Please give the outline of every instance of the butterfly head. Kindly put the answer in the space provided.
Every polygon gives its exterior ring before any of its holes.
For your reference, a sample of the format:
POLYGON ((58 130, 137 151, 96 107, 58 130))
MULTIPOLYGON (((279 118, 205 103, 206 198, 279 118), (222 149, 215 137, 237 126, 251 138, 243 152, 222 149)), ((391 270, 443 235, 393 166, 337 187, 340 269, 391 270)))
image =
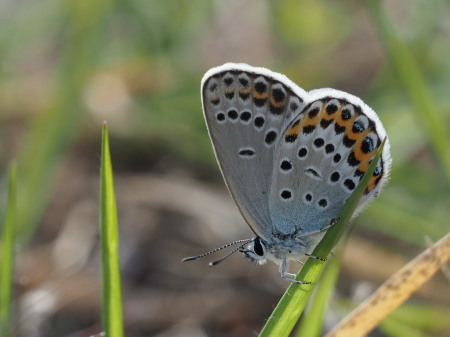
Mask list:
POLYGON ((268 250, 267 249, 266 243, 259 237, 254 237, 250 243, 245 247, 244 247, 239 251, 243 253, 245 258, 254 264, 259 265, 266 263, 267 259, 268 250))

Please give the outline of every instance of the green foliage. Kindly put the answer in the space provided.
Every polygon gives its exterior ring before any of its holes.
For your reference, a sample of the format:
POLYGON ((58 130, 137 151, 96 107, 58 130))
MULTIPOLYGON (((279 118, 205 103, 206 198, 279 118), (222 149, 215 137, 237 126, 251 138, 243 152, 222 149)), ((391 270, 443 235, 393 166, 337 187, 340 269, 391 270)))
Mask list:
POLYGON ((11 164, 9 170, 9 175, 7 201, 5 216, 2 228, 2 232, 0 238, 0 323, 0 337, 6 337, 10 335, 13 291, 12 287, 14 278, 14 265, 15 261, 14 240, 14 233, 16 222, 16 164, 11 164))

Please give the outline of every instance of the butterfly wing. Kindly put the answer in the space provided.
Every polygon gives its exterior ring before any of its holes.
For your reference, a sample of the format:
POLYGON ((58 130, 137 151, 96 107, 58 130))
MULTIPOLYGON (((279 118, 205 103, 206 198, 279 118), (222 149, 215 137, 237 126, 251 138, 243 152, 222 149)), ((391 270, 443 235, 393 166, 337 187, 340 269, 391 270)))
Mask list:
MULTIPOLYGON (((289 234, 298 231, 300 236, 326 228, 338 215, 348 198, 363 176, 382 141, 387 135, 376 113, 355 96, 333 89, 320 89, 308 93, 308 99, 302 112, 291 121, 277 144, 271 181, 269 210, 275 232, 289 234)), ((386 179, 390 166, 389 144, 387 139, 382 156, 364 194, 358 206, 358 211, 371 199, 377 195, 386 179)))
POLYGON ((275 73, 263 68, 257 68, 244 64, 235 64, 229 63, 210 70, 203 77, 201 91, 204 114, 217 159, 229 190, 244 218, 255 233, 266 240, 272 234, 271 218, 269 208, 269 195, 273 177, 273 164, 275 149, 282 132, 290 122, 304 107, 305 91, 294 84, 283 75, 275 73))

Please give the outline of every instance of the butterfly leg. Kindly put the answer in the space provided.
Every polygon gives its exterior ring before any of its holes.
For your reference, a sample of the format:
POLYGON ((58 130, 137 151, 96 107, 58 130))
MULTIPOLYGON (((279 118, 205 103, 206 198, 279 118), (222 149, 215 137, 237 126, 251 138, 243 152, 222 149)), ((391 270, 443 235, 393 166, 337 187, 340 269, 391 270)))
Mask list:
POLYGON ((332 219, 330 222, 330 224, 320 229, 319 232, 325 231, 334 226, 340 219, 341 218, 335 218, 337 219, 332 219))
POLYGON ((329 260, 327 258, 323 258, 313 255, 306 253, 304 254, 307 256, 321 261, 325 261, 329 260))
POLYGON ((339 218, 335 219, 332 219, 330 222, 330 224, 323 227, 317 230, 305 233, 306 234, 298 235, 298 238, 300 238, 304 236, 309 236, 318 234, 328 230, 330 228, 334 226, 339 220, 339 218))
MULTIPOLYGON (((333 226, 338 222, 340 218, 336 218, 338 219, 332 219, 330 222, 330 224, 318 230, 318 232, 322 232, 327 230, 333 226)), ((307 256, 321 261, 325 261, 329 260, 327 258, 323 258, 313 255, 306 253, 304 254, 307 256)), ((329 253, 333 256, 334 256, 334 253, 332 252, 329 253)))
POLYGON ((299 284, 310 284, 310 282, 299 281, 295 279, 296 275, 291 273, 288 273, 287 270, 287 261, 283 259, 280 265, 280 273, 282 278, 288 281, 299 284))

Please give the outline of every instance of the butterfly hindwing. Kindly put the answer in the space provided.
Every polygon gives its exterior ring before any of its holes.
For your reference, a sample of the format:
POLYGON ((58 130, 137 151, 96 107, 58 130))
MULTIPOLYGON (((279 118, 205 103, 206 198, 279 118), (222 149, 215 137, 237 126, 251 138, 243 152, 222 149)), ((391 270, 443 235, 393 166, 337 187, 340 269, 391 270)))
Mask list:
MULTIPOLYGON (((382 141, 387 135, 375 113, 359 99, 343 92, 331 89, 321 89, 309 93, 309 98, 302 112, 289 123, 277 145, 273 166, 273 173, 269 204, 270 215, 275 232, 287 234, 298 231, 300 235, 326 228, 338 215, 344 204, 363 176, 382 141)), ((371 198, 378 194, 390 166, 389 155, 389 144, 386 144, 385 151, 359 205, 359 210, 371 198)))
POLYGON ((269 207, 269 196, 273 174, 273 165, 276 148, 283 131, 292 120, 296 116, 303 110, 306 93, 282 75, 274 73, 264 68, 257 68, 242 64, 226 64, 220 67, 214 68, 207 72, 202 81, 202 95, 203 109, 209 132, 219 164, 228 187, 246 221, 257 235, 265 239, 269 238, 272 232, 271 217, 269 207))

